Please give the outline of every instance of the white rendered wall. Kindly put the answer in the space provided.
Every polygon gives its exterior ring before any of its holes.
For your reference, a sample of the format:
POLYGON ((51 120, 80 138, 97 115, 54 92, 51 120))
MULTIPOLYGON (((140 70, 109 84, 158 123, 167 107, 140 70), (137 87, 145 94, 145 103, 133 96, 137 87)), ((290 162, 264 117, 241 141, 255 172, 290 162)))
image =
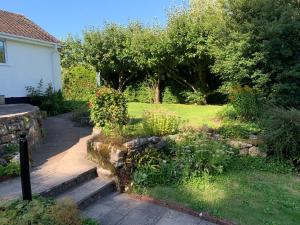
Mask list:
POLYGON ((28 86, 32 86, 36 87, 38 82, 42 79, 45 87, 50 83, 57 90, 61 89, 62 86, 61 77, 60 58, 59 53, 54 46, 50 47, 11 40, 6 40, 6 56, 7 62, 4 64, 0 64, 0 95, 5 95, 6 98, 11 97, 24 97, 27 93, 25 87, 28 86))

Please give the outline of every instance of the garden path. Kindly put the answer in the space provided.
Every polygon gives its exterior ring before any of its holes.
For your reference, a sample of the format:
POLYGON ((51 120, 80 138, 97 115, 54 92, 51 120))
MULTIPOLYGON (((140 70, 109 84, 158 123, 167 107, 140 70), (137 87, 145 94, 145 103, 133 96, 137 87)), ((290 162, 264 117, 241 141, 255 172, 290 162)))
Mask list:
MULTIPOLYGON (((95 164, 86 159, 86 142, 91 132, 91 128, 81 127, 76 127, 70 120, 71 114, 64 114, 54 117, 49 117, 45 119, 43 124, 45 135, 43 142, 36 151, 32 154, 33 160, 33 165, 31 175, 32 191, 35 193, 40 193, 50 188, 74 177, 95 167, 95 164)), ((21 194, 21 186, 20 177, 12 179, 0 183, 0 198, 8 199, 16 197, 21 194)))
MULTIPOLYGON (((32 189, 34 193, 41 193, 48 190, 53 187, 63 184, 72 179, 77 177, 82 174, 94 169, 96 165, 86 159, 86 142, 91 134, 91 129, 84 127, 76 127, 70 119, 71 114, 65 114, 48 118, 44 121, 45 137, 42 144, 33 154, 33 165, 31 173, 31 177, 32 189)), ((95 199, 94 203, 83 209, 84 214, 100 221, 102 225, 213 225, 213 224, 196 217, 151 203, 137 200, 130 197, 126 194, 122 194, 115 192, 106 191, 107 195, 103 194, 99 200, 95 199)), ((21 195, 21 185, 20 178, 15 178, 0 183, 0 199, 9 199, 17 197, 21 195)), ((80 197, 91 189, 95 189, 88 184, 92 184, 99 178, 91 178, 92 180, 82 184, 78 184, 79 189, 72 189, 64 195, 71 197, 80 197), (77 192, 75 190, 82 190, 77 192)), ((110 183, 99 177, 107 187, 110 183)), ((94 195, 87 196, 87 199, 91 199, 94 195)), ((99 192, 100 194, 105 192, 99 192)))

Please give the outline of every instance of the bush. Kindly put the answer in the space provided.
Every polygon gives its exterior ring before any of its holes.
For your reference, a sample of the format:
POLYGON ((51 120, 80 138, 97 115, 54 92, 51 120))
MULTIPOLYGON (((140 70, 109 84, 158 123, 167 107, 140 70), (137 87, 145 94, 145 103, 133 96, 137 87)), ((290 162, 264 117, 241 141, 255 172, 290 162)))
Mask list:
POLYGON ((65 225, 69 224, 76 225, 85 225, 85 219, 80 216, 80 213, 75 204, 71 201, 66 200, 57 202, 52 200, 36 197, 31 201, 14 200, 7 202, 1 202, 0 209, 0 224, 5 225, 25 225, 29 224, 50 225, 65 225))
POLYGON ((36 87, 29 86, 25 87, 27 91, 27 96, 29 97, 32 104, 40 107, 40 109, 46 111, 50 115, 56 115, 61 113, 66 112, 66 110, 64 106, 64 99, 61 91, 59 89, 58 91, 54 90, 51 84, 48 84, 48 88, 44 89, 43 84, 43 80, 40 80, 40 81, 36 87))
MULTIPOLYGON (((263 105, 262 99, 259 93, 254 89, 250 88, 247 86, 243 87, 237 86, 230 91, 230 104, 233 108, 234 110, 235 116, 239 118, 248 120, 252 119, 256 119, 260 116, 262 111, 263 105)), ((233 111, 230 111, 232 117, 233 111)))
POLYGON ((0 165, 0 177, 10 177, 19 176, 20 174, 20 164, 16 162, 9 162, 6 166, 2 165, 0 165))
POLYGON ((262 121, 262 125, 264 129, 263 135, 264 143, 266 144, 268 153, 270 155, 274 155, 280 158, 290 159, 299 164, 300 162, 300 110, 292 109, 287 110, 283 108, 277 107, 270 107, 266 113, 262 121))
POLYGON ((170 103, 174 104, 179 103, 179 98, 178 100, 177 96, 172 93, 171 87, 166 87, 163 94, 162 102, 165 103, 170 103))
POLYGON ((84 65, 79 65, 81 66, 76 66, 72 67, 69 69, 63 69, 62 73, 63 81, 63 94, 65 98, 69 100, 73 100, 88 101, 90 97, 94 92, 96 89, 96 72, 90 66, 84 65))
POLYGON ((146 110, 143 115, 143 120, 142 125, 146 135, 156 135, 161 136, 165 135, 178 133, 180 125, 183 122, 175 113, 164 110, 146 110))
POLYGON ((148 80, 145 81, 134 85, 130 85, 125 89, 124 94, 125 97, 128 102, 134 102, 149 103, 153 103, 155 98, 155 88, 153 82, 154 81, 148 80))
POLYGON ((185 103, 190 104, 202 105, 206 104, 206 100, 204 95, 199 91, 195 92, 185 91, 186 92, 182 92, 182 95, 185 99, 185 103))
POLYGON ((114 129, 115 128, 120 128, 127 124, 128 122, 127 102, 123 94, 116 90, 107 87, 103 87, 98 89, 91 99, 89 103, 91 120, 96 126, 101 127, 106 127, 114 129))

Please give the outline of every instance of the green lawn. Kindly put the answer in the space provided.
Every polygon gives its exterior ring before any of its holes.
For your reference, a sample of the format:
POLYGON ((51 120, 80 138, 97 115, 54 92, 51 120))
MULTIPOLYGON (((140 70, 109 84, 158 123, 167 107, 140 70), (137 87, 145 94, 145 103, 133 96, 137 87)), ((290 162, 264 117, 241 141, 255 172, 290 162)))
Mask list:
POLYGON ((234 172, 228 173, 208 179, 196 178, 190 180, 183 184, 175 186, 158 186, 146 189, 144 193, 159 199, 162 199, 180 203, 199 211, 207 211, 216 216, 243 225, 298 225, 300 220, 300 178, 294 175, 272 174, 274 173, 255 171, 244 171, 242 172, 234 172))
POLYGON ((208 105, 201 106, 195 105, 173 104, 157 104, 137 103, 128 103, 128 109, 130 118, 141 118, 144 110, 153 109, 162 109, 174 112, 178 114, 183 120, 187 120, 187 124, 191 126, 198 127, 206 124, 210 126, 217 126, 218 122, 216 120, 217 114, 226 106, 208 105))

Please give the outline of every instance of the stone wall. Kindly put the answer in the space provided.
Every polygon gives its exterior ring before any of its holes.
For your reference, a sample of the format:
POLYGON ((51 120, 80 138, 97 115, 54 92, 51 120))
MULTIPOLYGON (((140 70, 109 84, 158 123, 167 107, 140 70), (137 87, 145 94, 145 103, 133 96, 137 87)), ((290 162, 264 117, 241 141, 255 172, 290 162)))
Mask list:
POLYGON ((33 106, 26 104, 21 104, 19 105, 4 105, 0 106, 0 152, 6 146, 10 144, 18 144, 20 134, 25 132, 27 135, 29 149, 32 150, 41 142, 42 136, 42 119, 41 114, 38 107, 33 106))
POLYGON ((135 158, 136 154, 143 153, 146 149, 150 149, 156 151, 161 151, 165 148, 166 144, 165 138, 152 136, 154 137, 137 138, 130 140, 125 141, 122 143, 117 143, 113 141, 105 140, 101 139, 101 135, 96 133, 89 139, 87 143, 88 155, 89 159, 97 163, 98 167, 98 172, 104 175, 110 176, 114 176, 119 191, 123 191, 125 187, 130 181, 131 171, 135 164, 135 158))

